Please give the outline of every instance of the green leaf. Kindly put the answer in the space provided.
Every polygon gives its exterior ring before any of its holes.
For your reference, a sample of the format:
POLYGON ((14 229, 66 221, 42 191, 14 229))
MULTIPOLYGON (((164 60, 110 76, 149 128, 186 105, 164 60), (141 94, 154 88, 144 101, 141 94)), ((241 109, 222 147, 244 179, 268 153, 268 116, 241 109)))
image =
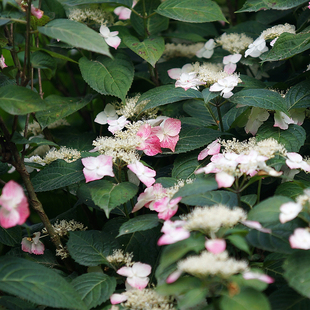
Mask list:
POLYGON ((228 295, 222 296, 220 300, 220 304, 221 310, 250 310, 248 309, 255 310, 269 310, 271 309, 267 298, 264 294, 252 288, 248 287, 243 287, 239 293, 232 296, 228 295))
POLYGON ((189 178, 193 176, 195 170, 198 168, 199 164, 197 157, 198 157, 198 152, 196 151, 194 152, 188 153, 180 155, 177 156, 174 162, 174 165, 172 171, 172 177, 178 179, 185 179, 189 178))
MULTIPOLYGON (((176 146, 175 151, 174 153, 178 154, 179 153, 184 153, 204 146, 210 143, 220 136, 221 132, 208 128, 201 128, 194 126, 185 126, 181 128, 181 131, 179 135, 179 140, 176 146)), ((168 153, 172 154, 172 152, 165 152, 167 155, 168 153)))
POLYGON ((12 228, 5 229, 0 226, 0 243, 10 246, 13 246, 20 243, 22 239, 22 230, 20 226, 10 227, 12 228))
POLYGON ((169 19, 165 17, 158 14, 155 14, 145 20, 141 16, 149 16, 154 13, 155 9, 162 3, 158 0, 151 0, 147 1, 143 1, 137 3, 133 9, 141 15, 135 14, 131 14, 131 24, 138 34, 143 37, 145 33, 145 26, 149 35, 155 35, 162 31, 167 30, 169 23, 169 19))
POLYGON ((68 163, 63 160, 56 160, 50 164, 42 170, 31 179, 33 185, 36 192, 41 192, 48 191, 64 187, 78 182, 84 179, 83 171, 82 173, 83 166, 80 160, 70 163, 68 163))
POLYGON ((181 200, 182 203, 194 206, 198 205, 199 206, 210 206, 218 204, 223 204, 227 206, 231 206, 232 207, 237 206, 238 202, 237 201, 237 195, 234 193, 221 190, 216 190, 218 191, 214 191, 203 193, 205 194, 191 195, 186 197, 181 200))
POLYGON ((163 85, 165 86, 160 86, 152 89, 142 94, 137 103, 137 104, 145 100, 150 101, 146 105, 143 110, 144 111, 148 109, 175 102, 188 99, 195 98, 202 98, 202 94, 198 91, 193 89, 189 89, 186 91, 182 88, 177 88, 173 85, 163 85))
POLYGON ((165 48, 165 43, 163 38, 158 36, 152 36, 148 38, 141 42, 140 43, 139 39, 131 35, 127 34, 127 35, 123 36, 123 43, 130 49, 153 66, 154 68, 156 63, 159 59, 163 53, 165 48))
POLYGON ((292 199, 296 199, 299 195, 302 195, 304 190, 306 186, 301 186, 303 185, 307 185, 300 182, 296 182, 292 181, 294 182, 287 182, 280 184, 277 188, 275 192, 275 195, 280 195, 288 197, 292 199))
POLYGON ((310 309, 310 302, 309 298, 304 297, 300 295, 294 290, 286 286, 283 286, 278 289, 269 295, 269 300, 273 310, 306 310, 310 309))
POLYGON ((274 138, 276 140, 280 143, 284 145, 288 152, 298 152, 299 150, 304 144, 306 137, 306 133, 303 127, 294 124, 289 126, 288 130, 282 130, 279 128, 271 126, 270 122, 265 122, 259 129, 256 137, 258 141, 270 138, 274 138))
POLYGON ((265 89, 245 89, 232 96, 229 100, 234 103, 247 106, 251 106, 258 107, 266 109, 271 110, 281 111, 287 114, 287 106, 285 101, 279 93, 275 92, 265 89))
POLYGON ((201 194, 214 190, 218 188, 217 182, 215 180, 213 176, 205 176, 207 177, 196 178, 194 182, 189 184, 185 184, 184 187, 181 187, 178 192, 174 195, 174 199, 176 197, 182 196, 180 197, 185 197, 193 195, 201 194))
POLYGON ((293 8, 302 4, 307 3, 307 1, 303 0, 263 0, 264 3, 270 8, 276 10, 287 10, 291 8, 293 8))
POLYGON ((247 112, 247 111, 251 108, 246 106, 244 107, 239 107, 237 108, 235 104, 222 118, 222 119, 224 130, 228 130, 231 128, 229 127, 234 127, 234 124, 239 124, 239 117, 242 118, 247 112))
POLYGON ((189 309, 194 307, 203 302, 204 302, 206 306, 206 297, 209 292, 209 288, 200 287, 198 288, 194 288, 185 292, 185 293, 178 301, 178 306, 182 309, 189 309))
POLYGON ((156 287, 156 290, 159 294, 167 296, 172 295, 177 295, 182 294, 190 290, 201 287, 202 285, 201 280, 197 278, 193 277, 180 277, 179 279, 174 282, 169 284, 165 283, 162 284, 156 287))
POLYGON ((257 195, 255 194, 248 194, 250 195, 246 195, 241 197, 241 201, 246 204, 252 209, 252 208, 256 202, 257 200, 257 195))
POLYGON ((36 303, 40 305, 58 308, 87 310, 87 309, 79 296, 73 288, 72 285, 55 272, 36 263, 24 259, 13 257, 4 256, 0 258, 0 290, 7 293, 12 294, 29 301, 36 303))
POLYGON ((47 109, 48 107, 44 101, 40 98, 39 94, 27 88, 19 86, 13 85, 8 85, 0 88, 0 108, 10 114, 17 115, 25 115, 29 113, 35 112, 47 109))
POLYGON ((286 59, 307 50, 310 48, 310 38, 309 33, 301 33, 295 34, 287 33, 283 33, 279 37, 271 50, 267 53, 263 53, 260 57, 263 62, 270 61, 276 61, 286 59))
POLYGON ((101 264, 109 265, 109 261, 105 258, 111 254, 113 249, 117 248, 117 243, 113 237, 106 233, 100 231, 90 230, 87 231, 77 231, 69 233, 69 240, 67 244, 68 251, 74 260, 81 265, 86 266, 97 266, 101 264))
POLYGON ((38 121, 43 129, 56 121, 64 118, 70 115, 79 110, 88 104, 95 96, 88 94, 84 98, 80 98, 64 97, 56 95, 51 95, 46 98, 45 101, 50 107, 49 109, 36 113, 36 117, 38 121))
POLYGON ((310 298, 310 268, 309 264, 310 256, 310 252, 308 251, 299 250, 295 252, 287 258, 283 265, 284 271, 285 269, 284 277, 288 282, 289 286, 291 287, 299 293, 304 296, 310 298))
POLYGON ((263 224, 266 224, 275 222, 279 223, 280 206, 285 203, 293 201, 287 197, 281 196, 273 196, 261 202, 254 207, 248 214, 247 219, 250 220, 257 221, 263 224))
POLYGON ((191 99, 192 100, 187 100, 184 102, 183 107, 184 111, 190 115, 190 116, 201 119, 202 120, 208 125, 213 124, 215 123, 212 117, 202 101, 201 100, 191 99))
POLYGON ((290 88, 288 92, 286 93, 285 97, 285 101, 286 101, 289 108, 289 110, 299 108, 306 108, 310 107, 310 81, 306 80, 290 88))
POLYGON ((256 12, 262 9, 267 9, 267 6, 263 0, 247 0, 243 5, 243 7, 239 10, 234 13, 249 12, 256 12))
POLYGON ((219 6, 215 2, 208 0, 167 0, 161 4, 156 11, 159 14, 167 17, 173 19, 185 22, 200 23, 218 21, 227 21, 222 12, 219 6))
POLYGON ((25 144, 44 145, 49 145, 58 146, 57 144, 51 141, 45 139, 38 136, 33 136, 29 139, 24 138, 21 134, 15 131, 14 133, 11 141, 15 143, 15 144, 19 144, 23 145, 25 144))
POLYGON ((130 219, 121 226, 117 237, 127 234, 133 233, 139 231, 143 231, 151 229, 159 225, 159 220, 157 214, 147 214, 145 215, 137 216, 137 217, 130 219))
POLYGON ((93 272, 91 273, 83 274, 77 277, 72 281, 72 285, 77 292, 79 293, 87 307, 90 309, 99 305, 108 300, 113 293, 116 287, 116 279, 105 274, 93 272))
POLYGON ((251 255, 251 251, 248 244, 243 236, 241 236, 237 234, 232 234, 234 235, 230 235, 227 237, 225 238, 227 239, 236 247, 244 251, 250 255, 251 255))
POLYGON ((30 302, 26 302, 26 301, 16 297, 10 296, 1 296, 0 301, 0 305, 4 307, 8 310, 31 310, 38 309, 34 304, 30 302))
POLYGON ((128 201, 135 196, 138 190, 138 187, 132 183, 128 182, 118 183, 120 184, 114 184, 108 181, 104 180, 98 180, 83 185, 79 188, 78 193, 78 197, 87 203, 90 200, 96 205, 102 209, 103 209, 108 218, 110 213, 114 208, 128 201))
POLYGON ((117 3, 130 7, 132 6, 132 0, 57 0, 61 3, 70 6, 75 6, 83 4, 98 3, 117 3))
POLYGON ((85 57, 80 58, 79 64, 83 79, 95 90, 100 93, 106 95, 111 95, 120 98, 125 102, 125 97, 132 83, 134 75, 134 67, 129 56, 123 52, 119 52, 114 55, 114 59, 110 59, 102 56, 100 56, 94 61, 90 61, 85 57))
POLYGON ((57 64, 56 60, 49 54, 45 52, 41 51, 37 51, 31 54, 31 64, 33 68, 46 69, 47 69, 48 73, 48 77, 49 79, 53 76, 54 76, 56 70, 57 64))
POLYGON ((71 45, 75 47, 80 48, 101 54, 111 57, 108 46, 104 40, 104 38, 97 32, 88 27, 84 24, 72 20, 66 19, 57 19, 50 22, 43 27, 38 27, 38 31, 43 34, 71 45))
MULTIPOLYGON (((41 51, 47 53, 51 56, 55 58, 61 59, 67 61, 69 61, 75 63, 79 63, 74 60, 64 55, 48 50, 43 48, 31 47, 31 51, 41 51)), ((53 1, 58 1, 56 0, 55 0, 53 1)))

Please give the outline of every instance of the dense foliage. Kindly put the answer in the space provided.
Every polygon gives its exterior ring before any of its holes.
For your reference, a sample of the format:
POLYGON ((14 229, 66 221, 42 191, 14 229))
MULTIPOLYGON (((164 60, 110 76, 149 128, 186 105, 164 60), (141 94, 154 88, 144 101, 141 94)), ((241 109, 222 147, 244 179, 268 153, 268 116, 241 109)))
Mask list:
POLYGON ((310 162, 309 156, 310 60, 310 3, 302 0, 229 0, 225 1, 197 0, 2 0, 0 20, 0 182, 3 188, 0 200, 0 309, 136 309, 305 310, 310 308, 310 162))

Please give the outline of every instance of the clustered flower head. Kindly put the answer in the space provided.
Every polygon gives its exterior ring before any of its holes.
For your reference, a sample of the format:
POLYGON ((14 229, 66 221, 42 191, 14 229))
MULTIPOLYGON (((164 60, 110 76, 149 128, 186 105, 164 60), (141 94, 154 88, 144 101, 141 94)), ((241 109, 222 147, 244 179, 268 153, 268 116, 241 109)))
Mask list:
POLYGON ((68 17, 71 21, 72 20, 79 22, 84 22, 89 23, 93 22, 100 25, 104 24, 108 22, 113 24, 113 18, 111 14, 106 12, 107 11, 94 7, 89 7, 87 8, 76 8, 70 9, 68 17))
POLYGON ((118 266, 120 265, 124 265, 124 264, 128 267, 132 266, 134 263, 132 262, 133 254, 134 253, 124 253, 123 250, 119 249, 115 250, 113 250, 113 254, 106 257, 107 260, 110 264, 118 266))
POLYGON ((232 33, 226 34, 228 33, 223 33, 220 37, 216 39, 216 43, 222 46, 223 49, 228 51, 233 54, 243 54, 250 44, 253 43, 253 39, 249 37, 244 34, 232 33))
MULTIPOLYGON (((57 234, 61 237, 65 236, 71 231, 84 231, 89 227, 85 227, 84 224, 83 224, 72 219, 72 220, 69 221, 65 220, 58 220, 52 225, 55 232, 57 234)), ((43 228, 42 231, 43 234, 48 234, 46 228, 43 228)))
POLYGON ((166 60, 177 57, 186 57, 190 58, 194 57, 199 50, 203 48, 204 44, 203 43, 189 44, 184 44, 178 43, 180 44, 172 43, 166 43, 165 45, 165 49, 163 54, 162 57, 166 60))
POLYGON ((55 148, 50 149, 43 159, 42 158, 40 162, 39 155, 34 158, 32 158, 34 163, 35 162, 45 164, 49 164, 54 161, 58 159, 60 159, 64 160, 68 163, 74 162, 80 158, 81 158, 81 152, 75 149, 63 146, 58 150, 55 148))

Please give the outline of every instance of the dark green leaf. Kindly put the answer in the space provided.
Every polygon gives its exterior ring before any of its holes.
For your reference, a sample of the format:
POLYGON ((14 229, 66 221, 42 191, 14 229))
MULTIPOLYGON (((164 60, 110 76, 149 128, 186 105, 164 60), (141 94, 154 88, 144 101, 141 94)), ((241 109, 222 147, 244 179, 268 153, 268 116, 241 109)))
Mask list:
POLYGON ((267 9, 267 5, 265 4, 264 0, 247 0, 244 4, 242 8, 235 13, 248 12, 254 12, 258 11, 262 9, 267 9))
POLYGON ((130 7, 132 6, 132 0, 57 0, 61 3, 70 6, 74 6, 83 4, 98 3, 117 3, 130 7))
POLYGON ((4 292, 15 295, 19 297, 38 304, 46 306, 58 308, 87 310, 87 309, 79 296, 73 288, 68 282, 55 272, 36 263, 24 259, 13 257, 4 256, 0 258, 0 289, 4 292))
POLYGON ((52 76, 54 76, 56 70, 57 64, 56 60, 49 54, 45 52, 41 51, 37 51, 31 54, 31 64, 33 68, 43 69, 47 69, 49 73, 48 76, 49 80, 52 76))
POLYGON ((1 296, 0 301, 0 305, 4 307, 8 310, 31 310, 38 309, 34 304, 30 302, 26 302, 26 301, 16 297, 10 296, 1 296))
POLYGON ((99 33, 86 26, 86 25, 72 20, 66 19, 57 19, 50 22, 43 27, 38 27, 38 31, 43 34, 71 45, 75 47, 80 48, 101 54, 106 55, 111 57, 109 50, 109 48, 104 39, 99 33))
POLYGON ((200 23, 216 21, 227 21, 222 12, 219 6, 215 2, 208 0, 167 0, 160 5, 156 11, 159 14, 167 17, 173 19, 185 22, 200 23))
POLYGON ((302 0, 263 0, 264 3, 270 8, 276 10, 287 10, 291 8, 293 8, 302 4, 306 3, 308 1, 302 0))
POLYGON ((125 97, 132 83, 134 75, 134 67, 129 56, 122 52, 118 52, 118 53, 114 55, 114 59, 110 59, 102 56, 100 56, 94 61, 89 61, 85 56, 79 60, 79 64, 83 79, 95 90, 100 93, 106 95, 111 95, 120 98, 125 102, 125 97))
POLYGON ((101 273, 91 272, 92 273, 83 274, 77 277, 72 281, 72 285, 74 288, 80 295, 82 299, 88 308, 89 309, 97 306, 108 300, 113 293, 116 287, 116 282, 115 278, 109 276, 101 273))
POLYGON ((213 124, 215 123, 212 117, 209 112, 205 106, 205 104, 200 100, 193 99, 189 100, 186 100, 183 105, 183 107, 184 111, 190 115, 190 116, 201 119, 207 124, 213 124))
POLYGON ((68 250, 73 259, 78 263, 85 266, 97 266, 101 264, 110 265, 106 258, 108 256, 111 254, 113 249, 117 248, 117 243, 114 238, 103 232, 91 230, 88 231, 80 231, 70 232, 69 236, 69 240, 67 244, 68 250))
POLYGON ((158 226, 159 222, 158 215, 156 214, 148 214, 144 215, 141 215, 129 220, 123 224, 120 228, 118 237, 127 234, 133 233, 139 231, 143 231, 151 229, 157 226, 158 226))
POLYGON ((258 107, 270 110, 283 111, 281 112, 287 113, 287 106, 285 101, 279 93, 275 92, 265 89, 245 89, 232 96, 229 100, 234 103, 242 105, 258 107))
POLYGON ((29 113, 35 112, 47 109, 48 107, 44 101, 40 98, 39 94, 27 88, 19 86, 13 85, 8 85, 0 88, 0 108, 10 114, 17 115, 25 115, 29 113))
POLYGON ((13 246, 17 244, 20 244, 22 237, 22 230, 20 226, 10 227, 12 228, 5 229, 0 226, 0 243, 10 246, 13 246))
POLYGON ((79 198, 83 200, 87 205, 90 199, 94 204, 103 209, 108 218, 111 210, 124 203, 125 203, 135 196, 139 188, 134 184, 129 182, 125 182, 117 184, 114 184, 108 181, 104 180, 98 180, 83 185, 79 188, 78 193, 79 198))
POLYGON ((251 255, 251 251, 248 244, 243 236, 236 234, 232 234, 234 235, 230 235, 227 237, 225 238, 227 239, 236 247, 244 251, 250 255, 251 255))
POLYGON ((177 179, 186 179, 194 176, 194 171, 198 168, 199 164, 197 157, 198 157, 198 152, 196 151, 194 152, 188 153, 180 155, 178 155, 174 162, 174 166, 172 172, 172 177, 176 178, 177 179))
POLYGON ((286 101, 289 108, 289 110, 299 108, 306 108, 310 107, 310 81, 306 80, 290 88, 288 92, 286 93, 285 97, 285 101, 286 101))
POLYGON ((38 192, 48 191, 67 186, 78 182, 84 179, 84 176, 82 170, 83 166, 80 160, 70 163, 68 163, 63 160, 56 160, 50 164, 42 170, 31 179, 35 191, 38 192))
POLYGON ((274 195, 280 195, 288 197, 292 199, 296 199, 298 197, 296 196, 302 195, 304 190, 306 186, 301 186, 304 185, 304 184, 300 182, 287 182, 280 184, 277 188, 274 195))

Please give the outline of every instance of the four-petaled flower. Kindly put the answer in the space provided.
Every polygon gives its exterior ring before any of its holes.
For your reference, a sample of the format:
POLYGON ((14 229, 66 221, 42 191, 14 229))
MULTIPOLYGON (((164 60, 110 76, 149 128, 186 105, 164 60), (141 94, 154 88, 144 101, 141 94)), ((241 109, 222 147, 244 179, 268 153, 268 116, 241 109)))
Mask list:
POLYGON ((182 221, 178 220, 173 222, 169 220, 166 220, 161 230, 164 234, 159 239, 157 243, 159 246, 163 245, 172 244, 179 241, 186 239, 190 237, 190 232, 183 228, 183 227, 186 223, 186 221, 182 221))
POLYGON ((268 51, 268 47, 266 46, 266 42, 264 38, 258 37, 254 42, 249 45, 247 50, 245 52, 245 57, 249 56, 254 57, 258 57, 263 53, 267 51, 268 51))
POLYGON ((235 71, 237 67, 236 62, 237 64, 240 60, 242 56, 241 54, 232 54, 234 55, 229 55, 224 57, 223 60, 224 68, 224 72, 228 73, 226 74, 231 74, 235 71))
POLYGON ((125 126, 126 124, 130 123, 126 118, 125 116, 122 116, 114 120, 109 120, 108 118, 107 122, 109 125, 108 130, 113 134, 118 131, 122 130, 125 126))
POLYGON ((105 107, 104 111, 103 111, 98 114, 97 115, 94 121, 94 122, 98 123, 102 125, 107 124, 109 120, 114 120, 118 119, 118 117, 116 113, 116 111, 113 105, 109 104, 108 103, 105 107))
POLYGON ((137 161, 136 162, 128 165, 127 166, 132 172, 136 174, 140 181, 146 185, 148 187, 150 187, 155 181, 156 172, 153 170, 143 165, 141 162, 137 161))
POLYGON ((209 91, 214 92, 218 92, 218 91, 222 92, 219 94, 224 98, 229 98, 233 95, 232 91, 234 88, 234 87, 238 85, 238 77, 233 75, 231 75, 217 81, 218 82, 210 86, 209 91))
POLYGON ((207 58, 207 59, 211 58, 214 52, 215 44, 214 39, 209 39, 205 44, 200 50, 196 52, 196 56, 199 58, 207 58))
POLYGON ((118 274, 127 277, 126 282, 132 287, 140 290, 144 289, 147 285, 149 281, 148 275, 150 275, 151 271, 151 266, 147 264, 144 264, 140 262, 135 262, 132 267, 123 267, 118 270, 117 271, 118 274))
POLYGON ((23 188, 19 184, 12 180, 3 186, 2 194, 0 197, 0 203, 1 207, 0 212, 0 225, 6 229, 18 225, 23 225, 30 214, 27 198, 24 193, 23 188))
POLYGON ((40 255, 44 254, 44 252, 45 248, 43 243, 39 240, 40 236, 40 232, 37 232, 33 234, 33 237, 25 237, 23 238, 21 243, 22 247, 22 250, 31 254, 40 255))
POLYGON ((116 35, 118 35, 118 31, 115 31, 111 32, 107 26, 103 25, 101 25, 100 30, 100 34, 105 40, 108 45, 116 49, 117 49, 121 42, 121 39, 116 35))
POLYGON ((98 180, 104 177, 105 176, 109 176, 114 177, 113 168, 112 156, 102 155, 100 155, 96 157, 88 157, 84 158, 81 160, 83 165, 84 165, 83 173, 85 177, 87 183, 91 181, 98 180))

